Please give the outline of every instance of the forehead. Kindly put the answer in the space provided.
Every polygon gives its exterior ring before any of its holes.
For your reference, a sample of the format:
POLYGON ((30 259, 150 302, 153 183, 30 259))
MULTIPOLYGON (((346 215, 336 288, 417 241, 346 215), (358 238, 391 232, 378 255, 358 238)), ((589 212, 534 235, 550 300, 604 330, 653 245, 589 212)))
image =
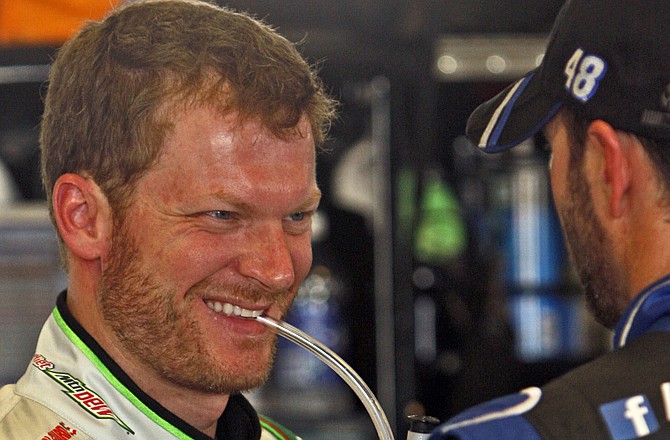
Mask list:
POLYGON ((282 199, 286 201, 304 199, 316 191, 315 166, 315 148, 309 124, 305 119, 301 120, 299 130, 304 135, 286 139, 279 139, 257 121, 238 121, 234 115, 223 116, 218 112, 205 108, 194 108, 175 115, 172 122, 172 128, 166 137, 158 160, 141 181, 140 186, 150 193, 158 193, 165 200, 193 200, 218 194, 224 194, 269 205, 282 199))
POLYGON ((225 113, 205 107, 196 107, 177 112, 171 118, 171 128, 164 139, 161 163, 176 159, 175 156, 185 156, 184 160, 204 160, 209 164, 225 160, 228 165, 244 165, 245 160, 254 160, 258 166, 264 163, 281 164, 277 159, 283 157, 292 161, 301 159, 308 162, 315 162, 315 147, 310 125, 306 117, 301 118, 292 135, 287 137, 278 137, 256 119, 240 120, 236 113, 225 113), (230 162, 237 157, 241 162, 230 162))

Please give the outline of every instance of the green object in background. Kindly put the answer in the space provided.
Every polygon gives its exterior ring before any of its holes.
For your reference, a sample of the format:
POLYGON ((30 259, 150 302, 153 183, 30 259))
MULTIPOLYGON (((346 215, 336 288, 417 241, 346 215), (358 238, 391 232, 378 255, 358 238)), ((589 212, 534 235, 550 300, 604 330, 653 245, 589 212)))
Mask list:
POLYGON ((445 263, 459 256, 464 252, 467 245, 467 236, 466 227, 462 218, 460 206, 456 197, 450 187, 443 180, 437 172, 428 172, 425 178, 420 205, 419 221, 416 228, 414 245, 416 258, 421 262, 436 264, 445 263))
POLYGON ((416 220, 416 211, 417 205, 416 201, 418 188, 418 181, 415 170, 408 168, 399 168, 397 175, 396 210, 397 210, 397 233, 401 244, 409 246, 413 238, 414 223, 416 220))

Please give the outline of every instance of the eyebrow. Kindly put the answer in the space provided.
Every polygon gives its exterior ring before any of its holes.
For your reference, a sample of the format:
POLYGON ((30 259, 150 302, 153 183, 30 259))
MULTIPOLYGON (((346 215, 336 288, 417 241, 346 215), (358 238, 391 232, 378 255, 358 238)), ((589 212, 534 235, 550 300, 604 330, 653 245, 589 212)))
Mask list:
POLYGON ((296 209, 292 211, 293 213, 308 210, 319 203, 322 195, 321 191, 317 187, 302 203, 298 205, 296 209))
MULTIPOLYGON (((251 205, 235 195, 228 194, 225 190, 220 190, 213 194, 213 196, 222 201, 231 204, 237 208, 248 212, 253 211, 253 207, 251 205)), ((293 212, 300 212, 311 208, 313 205, 318 204, 322 196, 322 193, 319 188, 315 188, 309 196, 302 202, 301 202, 293 212)))

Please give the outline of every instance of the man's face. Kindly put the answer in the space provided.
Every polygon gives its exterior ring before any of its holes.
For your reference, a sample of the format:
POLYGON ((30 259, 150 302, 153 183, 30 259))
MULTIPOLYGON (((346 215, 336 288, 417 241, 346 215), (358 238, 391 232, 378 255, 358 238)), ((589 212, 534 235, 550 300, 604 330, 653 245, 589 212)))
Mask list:
POLYGON ((552 192, 564 234, 567 248, 584 290, 587 302, 597 321, 609 328, 613 328, 626 307, 623 273, 616 263, 611 240, 596 213, 590 190, 590 186, 582 167, 569 167, 570 147, 568 133, 564 124, 559 118, 554 118, 545 131, 547 138, 551 144, 552 156, 550 167, 552 192))
POLYGON ((309 124, 303 120, 298 128, 306 137, 283 141, 274 137, 254 121, 235 126, 235 116, 222 117, 207 109, 190 109, 176 117, 173 133, 167 137, 160 160, 139 182, 132 205, 115 237, 99 294, 100 305, 105 321, 121 344, 121 349, 163 379, 190 389, 225 394, 258 386, 267 378, 273 356, 275 337, 261 323, 235 315, 264 314, 279 320, 285 314, 311 265, 311 215, 317 207, 320 195, 315 179, 315 152, 309 124))

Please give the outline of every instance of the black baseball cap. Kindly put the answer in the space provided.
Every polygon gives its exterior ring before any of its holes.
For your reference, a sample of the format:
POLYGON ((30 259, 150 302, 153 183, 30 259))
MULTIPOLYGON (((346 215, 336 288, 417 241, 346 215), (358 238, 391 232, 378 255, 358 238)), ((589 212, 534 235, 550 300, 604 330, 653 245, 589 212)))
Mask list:
POLYGON ((479 106, 470 116, 466 130, 467 137, 483 151, 491 153, 503 151, 516 145, 535 135, 565 105, 590 120, 601 119, 618 129, 654 139, 670 139, 670 0, 568 0, 562 8, 554 24, 543 60, 539 67, 508 87, 492 99, 479 106))

